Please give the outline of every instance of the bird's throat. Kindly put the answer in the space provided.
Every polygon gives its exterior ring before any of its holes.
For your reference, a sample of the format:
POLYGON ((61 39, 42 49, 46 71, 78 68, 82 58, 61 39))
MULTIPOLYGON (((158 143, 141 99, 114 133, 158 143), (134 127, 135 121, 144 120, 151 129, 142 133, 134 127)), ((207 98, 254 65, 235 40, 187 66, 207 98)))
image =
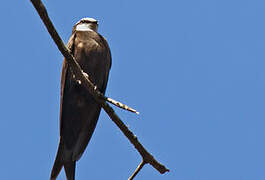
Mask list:
POLYGON ((91 29, 90 25, 85 23, 81 24, 78 24, 76 28, 76 31, 93 31, 93 29, 91 29))

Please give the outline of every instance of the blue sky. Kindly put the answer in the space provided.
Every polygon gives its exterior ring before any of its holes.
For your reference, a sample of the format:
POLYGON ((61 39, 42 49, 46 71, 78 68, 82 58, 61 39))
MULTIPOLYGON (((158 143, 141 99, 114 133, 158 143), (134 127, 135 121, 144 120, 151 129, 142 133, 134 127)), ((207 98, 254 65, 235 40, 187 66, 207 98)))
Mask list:
MULTIPOLYGON (((115 108, 120 117, 136 134, 144 146, 162 163, 170 169, 170 173, 161 175, 149 165, 145 166, 136 179, 141 180, 265 180, 265 35, 264 12, 265 2, 260 0, 173 0, 157 1, 123 0, 109 1, 105 0, 91 1, 45 1, 44 3, 57 30, 66 43, 70 36, 72 27, 81 17, 93 17, 99 20, 99 31, 108 41, 112 52, 113 62, 106 94, 135 108, 142 113, 138 116, 115 108)), ((48 179, 56 153, 59 137, 59 105, 60 75, 63 58, 44 27, 30 1, 4 1, 0 9, 1 23, 1 54, 0 79, 1 83, 0 96, 0 115, 1 123, 0 130, 1 150, 1 179, 48 179)), ((141 160, 140 156, 106 114, 102 111, 95 133, 83 156, 77 165, 76 179, 108 179, 123 180, 129 177, 141 160)), ((65 179, 64 172, 60 172, 59 180, 65 179)))

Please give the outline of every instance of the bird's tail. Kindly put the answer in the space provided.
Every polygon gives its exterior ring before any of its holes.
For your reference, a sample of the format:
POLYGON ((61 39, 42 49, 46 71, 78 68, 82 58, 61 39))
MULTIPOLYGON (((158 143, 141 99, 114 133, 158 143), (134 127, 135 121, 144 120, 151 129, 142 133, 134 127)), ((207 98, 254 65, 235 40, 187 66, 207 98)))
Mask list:
POLYGON ((59 146, 55 161, 53 166, 50 178, 50 180, 56 180, 56 179, 59 174, 61 170, 63 165, 62 154, 62 149, 61 144, 60 142, 59 146))
POLYGON ((75 178, 75 171, 76 161, 69 161, 65 162, 63 159, 63 148, 61 143, 60 141, 58 151, 56 157, 52 170, 50 178, 50 180, 56 180, 56 179, 60 172, 63 166, 64 166, 65 171, 67 178, 67 180, 74 180, 75 178))
POLYGON ((75 173, 76 161, 72 161, 64 163, 64 167, 67 178, 67 180, 74 180, 75 178, 75 173))

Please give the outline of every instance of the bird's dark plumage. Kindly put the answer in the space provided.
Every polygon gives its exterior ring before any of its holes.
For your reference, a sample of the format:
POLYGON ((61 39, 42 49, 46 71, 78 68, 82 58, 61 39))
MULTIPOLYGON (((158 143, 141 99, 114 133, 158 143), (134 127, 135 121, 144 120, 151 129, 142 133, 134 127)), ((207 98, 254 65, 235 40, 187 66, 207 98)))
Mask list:
MULTIPOLYGON (((96 126, 100 112, 100 107, 91 94, 83 87, 82 82, 80 83, 78 79, 75 79, 66 61, 64 59, 61 81, 61 92, 60 115, 60 141, 55 161, 51 175, 51 180, 55 180, 63 166, 68 180, 74 180, 75 172, 75 165, 77 160, 79 160, 88 144, 96 126)), ((83 70, 88 75, 90 80, 96 85, 99 91, 105 93, 109 72, 111 65, 111 53, 107 42, 101 35, 92 30, 78 31, 75 28, 78 23, 74 26, 72 35, 69 40, 68 47, 83 70)), ((81 19, 78 24, 83 23, 81 19)))

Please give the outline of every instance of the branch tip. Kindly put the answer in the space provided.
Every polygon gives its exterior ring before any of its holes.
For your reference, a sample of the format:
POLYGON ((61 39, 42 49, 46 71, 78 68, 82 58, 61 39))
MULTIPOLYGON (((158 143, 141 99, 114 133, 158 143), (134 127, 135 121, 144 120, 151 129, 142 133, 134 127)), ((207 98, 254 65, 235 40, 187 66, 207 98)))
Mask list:
POLYGON ((134 178, 140 171, 144 166, 146 163, 143 159, 142 161, 138 166, 134 172, 129 178, 128 180, 133 180, 134 178))

